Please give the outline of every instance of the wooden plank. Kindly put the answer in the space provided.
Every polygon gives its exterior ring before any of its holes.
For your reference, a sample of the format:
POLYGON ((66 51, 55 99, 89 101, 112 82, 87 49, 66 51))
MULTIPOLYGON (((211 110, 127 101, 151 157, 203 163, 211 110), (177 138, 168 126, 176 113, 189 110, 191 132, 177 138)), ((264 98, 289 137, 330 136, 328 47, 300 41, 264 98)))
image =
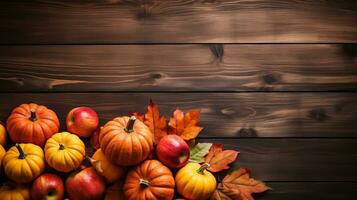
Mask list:
POLYGON ((259 44, 255 45, 103 45, 66 45, 16 46, 0 46, 0 92, 27 91, 144 91, 320 91, 343 90, 357 90, 357 61, 356 56, 357 45, 351 44, 319 45, 289 44, 259 44))
POLYGON ((357 144, 357 139, 288 139, 284 138, 280 139, 240 139, 206 139, 201 141, 206 142, 222 143, 225 149, 234 149, 240 152, 238 159, 234 164, 231 169, 235 169, 241 167, 248 167, 252 172, 253 177, 266 181, 357 181, 357 173, 355 169, 357 162, 357 150, 355 147, 357 144))
POLYGON ((22 94, 14 93, 0 93, 0 119, 4 120, 15 106, 25 102, 35 102, 46 105, 55 110, 61 118, 63 126, 66 114, 72 108, 78 106, 89 106, 95 109, 99 114, 102 124, 116 116, 125 115, 133 111, 145 112, 146 106, 151 98, 159 105, 161 110, 165 115, 170 116, 176 107, 186 110, 194 108, 201 108, 201 124, 204 128, 201 137, 356 137, 357 123, 357 93, 264 93, 257 93, 26 93, 22 94))
POLYGON ((146 1, 126 0, 91 1, 83 0, 74 1, 56 0, 46 1, 0 1, 0 43, 5 44, 15 43, 19 44, 50 43, 133 43, 246 43, 298 42, 307 43, 357 42, 357 28, 355 24, 357 16, 355 0, 346 0, 342 2, 337 0, 322 1, 308 0, 291 1, 271 0, 229 0, 209 1, 187 0, 150 0, 146 1))
POLYGON ((255 200, 284 200, 288 199, 290 200, 313 199, 335 200, 338 199, 357 199, 357 183, 341 182, 337 183, 331 182, 333 183, 319 182, 315 183, 303 182, 283 182, 279 183, 275 182, 269 182, 268 185, 274 189, 262 194, 255 195, 255 200))

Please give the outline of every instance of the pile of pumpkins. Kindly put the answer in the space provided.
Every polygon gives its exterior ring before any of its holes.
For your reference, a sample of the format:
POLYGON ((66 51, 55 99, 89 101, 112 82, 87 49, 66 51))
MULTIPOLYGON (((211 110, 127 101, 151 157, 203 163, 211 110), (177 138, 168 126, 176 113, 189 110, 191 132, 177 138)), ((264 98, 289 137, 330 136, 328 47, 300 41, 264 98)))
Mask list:
POLYGON ((0 125, 0 165, 2 182, 6 182, 0 189, 0 199, 19 200, 26 200, 35 198, 32 194, 37 180, 49 169, 62 178, 67 177, 65 184, 65 194, 60 195, 57 199, 62 199, 66 196, 72 200, 122 199, 135 200, 172 199, 177 196, 175 190, 183 197, 187 199, 208 199, 216 188, 216 181, 213 175, 207 171, 202 174, 202 167, 195 163, 190 163, 179 169, 172 170, 161 162, 153 158, 151 154, 154 149, 154 135, 144 123, 134 117, 117 117, 107 122, 100 130, 98 137, 99 147, 90 158, 86 153, 85 139, 78 134, 71 132, 59 132, 60 124, 57 114, 52 110, 44 106, 33 103, 21 105, 13 109, 4 126, 0 125), (89 179, 89 183, 83 182, 77 185, 70 185, 68 180, 86 169, 88 177, 99 176, 99 185, 89 179), (83 161, 87 159, 94 161, 91 166, 84 166, 83 161), (91 195, 88 185, 92 186, 96 194, 91 195), (96 161, 100 160, 100 168, 94 167, 96 161), (5 146, 9 148, 5 151, 5 146))

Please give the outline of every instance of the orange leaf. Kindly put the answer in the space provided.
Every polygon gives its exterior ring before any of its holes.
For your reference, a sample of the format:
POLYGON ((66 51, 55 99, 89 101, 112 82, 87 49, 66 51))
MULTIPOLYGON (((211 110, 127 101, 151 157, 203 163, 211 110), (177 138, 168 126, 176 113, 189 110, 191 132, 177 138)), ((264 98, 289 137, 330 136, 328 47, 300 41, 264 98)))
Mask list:
POLYGON ((174 134, 178 135, 182 138, 187 141, 196 138, 200 132, 203 128, 196 125, 198 124, 200 111, 198 110, 189 110, 186 114, 186 116, 181 110, 177 108, 174 112, 172 117, 170 118, 169 125, 169 134, 174 134))
POLYGON ((235 161, 239 152, 232 150, 226 150, 222 151, 222 144, 213 144, 211 147, 209 152, 205 158, 205 162, 210 164, 210 167, 207 169, 212 172, 218 172, 227 169, 229 169, 229 164, 235 161))
POLYGON ((260 193, 270 189, 270 188, 260 181, 254 179, 250 177, 250 170, 243 168, 239 168, 232 173, 227 175, 223 180, 218 186, 215 192, 211 198, 211 200, 237 200, 235 199, 242 200, 255 200, 252 196, 253 193, 260 193))
POLYGON ((149 106, 147 107, 147 111, 145 115, 144 123, 149 127, 151 131, 154 135, 155 139, 155 144, 157 144, 161 138, 167 135, 167 128, 166 117, 164 116, 160 116, 158 107, 154 102, 150 100, 149 106))

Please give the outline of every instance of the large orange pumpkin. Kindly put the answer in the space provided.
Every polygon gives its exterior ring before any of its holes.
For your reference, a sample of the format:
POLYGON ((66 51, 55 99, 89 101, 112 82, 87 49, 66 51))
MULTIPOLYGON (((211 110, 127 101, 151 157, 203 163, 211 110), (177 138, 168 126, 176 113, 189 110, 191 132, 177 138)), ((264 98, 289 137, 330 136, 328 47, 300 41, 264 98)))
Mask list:
POLYGON ((23 104, 15 108, 10 115, 7 121, 7 129, 9 133, 11 140, 16 143, 32 143, 37 145, 43 147, 47 139, 51 137, 54 134, 58 132, 59 126, 59 121, 57 116, 55 112, 51 110, 44 106, 33 103, 28 104, 23 104))
POLYGON ((98 149, 94 154, 92 157, 92 163, 96 163, 94 167, 101 175, 105 177, 105 178, 108 182, 112 183, 123 177, 124 177, 125 169, 122 167, 114 164, 109 161, 105 156, 101 149, 98 149))
POLYGON ((142 122, 134 117, 129 117, 118 117, 106 123, 104 127, 100 131, 99 139, 101 148, 104 153, 109 160, 118 165, 127 166, 134 165, 139 163, 147 158, 151 152, 153 148, 153 135, 148 127, 142 122))
POLYGON ((23 185, 10 183, 11 184, 4 184, 4 185, 0 187, 0 194, 1 200, 30 200, 30 189, 27 187, 23 185))
POLYGON ((160 162, 156 160, 146 160, 146 161, 130 171, 129 171, 123 188, 125 195, 128 200, 158 200, 156 199, 165 200, 171 200, 174 195, 175 182, 172 174, 170 170, 160 162))

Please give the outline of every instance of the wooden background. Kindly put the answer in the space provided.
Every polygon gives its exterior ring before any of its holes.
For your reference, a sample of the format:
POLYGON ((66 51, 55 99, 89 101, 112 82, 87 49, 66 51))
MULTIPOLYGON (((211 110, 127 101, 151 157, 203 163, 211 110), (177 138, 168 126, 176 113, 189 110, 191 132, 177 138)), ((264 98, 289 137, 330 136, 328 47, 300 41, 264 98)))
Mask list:
POLYGON ((177 106, 184 109, 200 108, 202 113, 201 124, 205 128, 199 137, 201 141, 224 143, 225 147, 241 151, 235 166, 249 167, 253 172, 253 176, 266 182, 274 190, 256 196, 256 199, 276 200, 325 199, 357 199, 357 2, 353 0, 134 0, 127 1, 113 0, 39 0, 35 1, 5 0, 0 3, 0 119, 5 120, 12 108, 21 103, 31 101, 47 105, 58 113, 63 123, 66 112, 73 107, 83 105, 92 107, 98 111, 102 123, 118 115, 124 115, 131 111, 143 111, 150 98, 159 104, 164 114, 169 115, 177 106))

